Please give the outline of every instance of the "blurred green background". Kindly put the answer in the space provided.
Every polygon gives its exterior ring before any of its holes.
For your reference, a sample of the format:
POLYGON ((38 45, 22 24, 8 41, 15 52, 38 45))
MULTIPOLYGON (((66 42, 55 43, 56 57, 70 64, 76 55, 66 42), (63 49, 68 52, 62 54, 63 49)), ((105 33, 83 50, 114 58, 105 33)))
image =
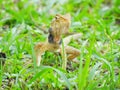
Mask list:
POLYGON ((0 52, 5 53, 7 57, 4 65, 1 65, 0 74, 0 89, 3 90, 29 90, 27 89, 34 90, 70 90, 120 90, 120 0, 0 0, 0 52), (67 67, 67 71, 62 70, 61 65, 62 61, 60 56, 47 51, 43 57, 43 58, 41 67, 37 68, 35 64, 34 53, 34 45, 39 42, 44 42, 47 37, 48 33, 48 29, 49 29, 52 18, 57 14, 65 14, 70 13, 72 18, 71 22, 70 32, 81 33, 84 35, 76 43, 73 39, 69 45, 73 46, 79 49, 81 53, 78 58, 80 61, 79 65, 72 62, 68 62, 67 67))

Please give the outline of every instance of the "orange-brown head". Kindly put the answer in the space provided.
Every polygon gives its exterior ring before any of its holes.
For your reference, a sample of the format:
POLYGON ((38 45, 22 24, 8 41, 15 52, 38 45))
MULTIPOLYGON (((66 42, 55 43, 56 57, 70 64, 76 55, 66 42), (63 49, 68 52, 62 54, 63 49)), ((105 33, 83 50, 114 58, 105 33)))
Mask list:
POLYGON ((68 32, 71 22, 71 18, 70 14, 60 15, 61 14, 56 14, 55 18, 53 19, 51 23, 51 27, 54 31, 59 33, 60 34, 64 34, 68 32))
POLYGON ((52 21, 51 24, 51 28, 52 30, 50 32, 53 37, 53 41, 56 43, 58 43, 62 40, 61 39, 62 34, 66 34, 68 32, 70 25, 71 21, 71 17, 70 14, 62 15, 58 14, 57 13, 55 17, 52 21))

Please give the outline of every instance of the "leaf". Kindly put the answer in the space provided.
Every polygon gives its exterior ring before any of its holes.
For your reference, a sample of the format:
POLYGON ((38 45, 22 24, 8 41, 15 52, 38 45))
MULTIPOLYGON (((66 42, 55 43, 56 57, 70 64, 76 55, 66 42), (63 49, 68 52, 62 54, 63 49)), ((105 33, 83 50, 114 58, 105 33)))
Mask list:
POLYGON ((98 63, 96 63, 92 69, 90 71, 88 78, 89 80, 93 80, 95 76, 95 73, 101 64, 100 62, 98 63))
POLYGON ((96 55, 95 54, 95 58, 97 58, 97 59, 102 61, 108 66, 111 73, 112 73, 112 68, 109 62, 105 59, 96 55))

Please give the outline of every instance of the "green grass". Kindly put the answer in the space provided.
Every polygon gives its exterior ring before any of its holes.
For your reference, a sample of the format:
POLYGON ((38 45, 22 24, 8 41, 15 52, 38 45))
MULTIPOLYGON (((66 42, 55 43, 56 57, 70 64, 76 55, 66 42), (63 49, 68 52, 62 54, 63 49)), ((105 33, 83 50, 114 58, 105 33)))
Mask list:
MULTIPOLYGON (((40 90, 38 89, 45 90, 63 90, 67 89, 72 90, 120 90, 120 1, 118 0, 39 0, 8 0, 0 0, 0 52, 4 52, 7 56, 6 60, 4 65, 0 65, 0 90, 40 90), (69 31, 74 32, 81 33, 84 35, 77 42, 72 40, 69 45, 73 46, 79 49, 81 53, 77 60, 80 60, 80 65, 72 62, 68 62, 66 72, 62 67, 62 57, 55 53, 47 52, 44 54, 42 62, 40 67, 36 67, 34 45, 39 42, 43 42, 47 38, 47 34, 43 32, 48 32, 48 28, 50 27, 50 23, 55 14, 65 14, 70 13, 72 17, 72 23, 69 31)), ((0 58, 0 62, 4 59, 0 58)))

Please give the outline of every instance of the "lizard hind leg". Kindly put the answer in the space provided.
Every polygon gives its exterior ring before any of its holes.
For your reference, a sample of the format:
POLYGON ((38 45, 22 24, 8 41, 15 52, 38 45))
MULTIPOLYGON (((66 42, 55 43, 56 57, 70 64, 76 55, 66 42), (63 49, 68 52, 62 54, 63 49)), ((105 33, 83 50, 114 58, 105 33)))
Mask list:
POLYGON ((65 48, 66 52, 68 55, 67 59, 72 61, 76 63, 80 63, 78 62, 80 61, 75 58, 78 57, 80 55, 80 51, 79 50, 75 48, 70 46, 66 46, 65 48))
POLYGON ((41 55, 45 52, 44 43, 39 43, 37 44, 36 44, 34 48, 36 56, 36 62, 37 66, 40 66, 41 59, 41 55))

